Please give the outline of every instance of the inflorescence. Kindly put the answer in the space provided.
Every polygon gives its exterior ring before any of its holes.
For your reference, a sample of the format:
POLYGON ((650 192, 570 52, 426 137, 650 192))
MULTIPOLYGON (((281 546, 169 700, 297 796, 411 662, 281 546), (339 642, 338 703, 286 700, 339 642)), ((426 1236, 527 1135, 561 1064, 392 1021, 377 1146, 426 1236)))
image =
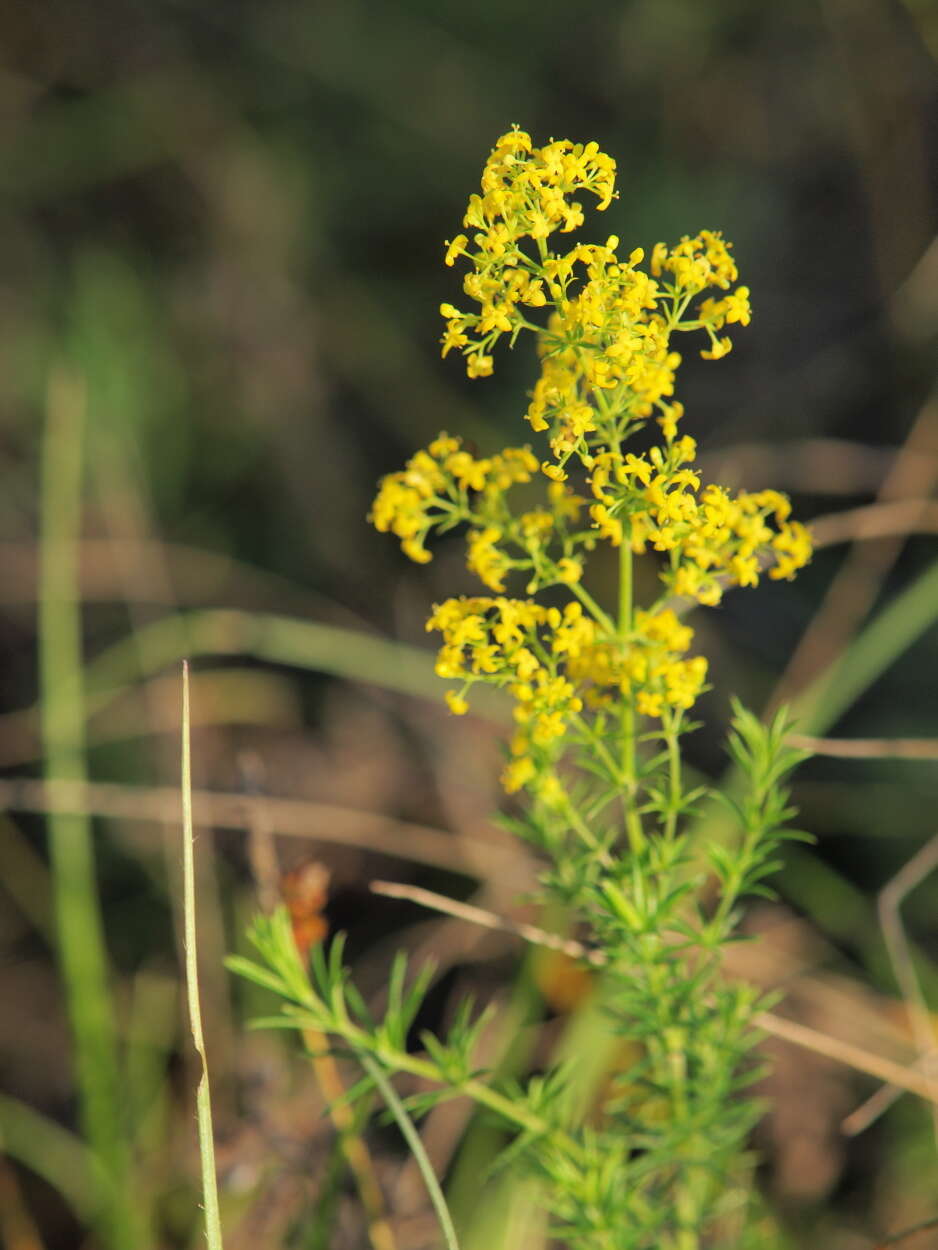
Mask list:
POLYGON ((709 340, 701 355, 715 361, 732 349, 725 328, 750 321, 749 295, 721 233, 709 231, 652 249, 647 272, 641 247, 620 258, 618 237, 553 252, 547 241, 581 227, 585 215, 574 194, 590 191, 603 211, 615 198, 615 162, 593 143, 551 142, 537 149, 528 134, 516 127, 499 139, 483 170, 481 194, 471 195, 462 232, 446 245, 446 265, 469 262, 462 288, 477 312, 444 304, 443 354, 460 351, 472 379, 492 374, 494 348, 505 335, 512 347, 523 330, 534 334, 541 366, 525 416, 532 430, 546 434, 551 455, 541 459, 526 445, 481 458, 445 432, 381 482, 370 519, 379 530, 395 533, 411 560, 427 562, 429 534, 467 525, 467 565, 493 595, 450 599, 436 607, 426 626, 444 636, 436 672, 461 684, 446 695, 454 714, 468 711, 467 693, 479 681, 506 688, 514 698, 517 727, 503 781, 508 792, 526 788, 546 802, 563 802, 556 766, 567 730, 625 700, 637 715, 670 723, 693 705, 706 684, 707 659, 689 654, 694 634, 667 603, 673 595, 715 606, 729 586, 755 586, 767 565, 769 577, 790 579, 811 557, 810 535, 790 514, 789 499, 774 490, 735 493, 702 481, 694 467, 697 443, 680 429, 684 407, 672 397, 680 356, 671 343, 676 334, 702 330, 709 340), (584 558, 601 543, 626 553, 660 552, 662 595, 645 611, 626 610, 613 622, 583 587, 584 558), (543 503, 524 511, 512 506, 514 489, 546 477, 543 503), (566 606, 543 606, 533 596, 552 585, 566 588, 566 606), (656 425, 660 441, 647 450, 627 450, 634 435, 656 425), (507 598, 506 584, 512 576, 524 579, 526 598, 507 598), (529 319, 547 309, 543 324, 529 319))

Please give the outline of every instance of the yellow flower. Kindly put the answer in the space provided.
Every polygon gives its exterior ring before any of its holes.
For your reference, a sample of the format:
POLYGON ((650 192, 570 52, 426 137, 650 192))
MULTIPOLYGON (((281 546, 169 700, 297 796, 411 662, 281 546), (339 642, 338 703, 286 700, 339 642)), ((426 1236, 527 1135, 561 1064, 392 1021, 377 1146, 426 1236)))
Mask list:
POLYGON ((758 562, 752 555, 746 556, 736 555, 729 561, 729 572, 739 586, 757 586, 759 579, 759 567, 758 562))
POLYGON ((489 527, 482 531, 471 531, 468 536, 468 544, 467 567, 490 589, 500 591, 504 589, 504 578, 511 565, 509 558, 495 545, 502 535, 501 530, 496 527, 489 527))
POLYGON ((499 671, 502 664, 499 648, 492 644, 483 644, 474 648, 472 654, 472 666, 475 673, 491 674, 499 671))
POLYGON ((441 354, 444 358, 452 349, 460 349, 469 343, 469 336, 465 333, 461 321, 453 320, 448 323, 441 340, 442 348, 441 354))
POLYGON ((435 666, 435 673, 442 678, 456 679, 465 675, 461 648, 452 646, 444 646, 439 652, 435 666))
POLYGON ((424 564, 430 562, 432 558, 431 554, 418 540, 407 538, 402 543, 402 550, 410 559, 417 563, 424 564))
POLYGON ((582 561, 578 559, 565 557, 558 561, 557 566, 557 576, 559 581, 566 584, 573 584, 577 583, 582 579, 583 569, 582 561))
POLYGON ((464 698, 449 689, 445 692, 444 697, 452 714, 459 716, 464 715, 469 711, 469 706, 467 702, 464 698))
POLYGON ((458 234, 451 242, 447 241, 446 245, 447 249, 445 257, 445 264, 450 267, 454 265, 456 258, 461 255, 466 253, 468 240, 466 234, 458 234))
POLYGON ((537 778, 536 784, 533 788, 536 795, 547 807, 558 808, 564 806, 568 801, 566 793, 562 784, 554 771, 543 774, 537 778))
POLYGON ((566 605, 561 622, 555 627, 551 644, 551 650, 554 655, 566 655, 574 659, 581 655, 596 639, 596 626, 592 620, 584 616, 581 604, 575 601, 566 605))
POLYGON ((655 693, 645 690, 639 690, 636 699, 636 707, 639 714, 651 717, 661 717, 663 700, 661 693, 655 693))
POLYGON ((792 578, 797 570, 802 567, 810 560, 812 552, 812 542, 810 533, 806 527, 796 521, 783 525, 781 531, 772 543, 777 562, 769 571, 769 577, 775 580, 792 578))
POLYGON ((493 358, 480 352, 475 352, 467 357, 467 375, 471 378, 477 378, 490 376, 493 371, 493 358))
POLYGON ((563 482, 567 480, 567 475, 565 471, 558 466, 545 461, 541 465, 541 470, 543 474, 555 482, 563 482))
POLYGON ((504 789, 509 794, 517 792, 533 779, 536 773, 535 765, 530 758, 525 756, 511 761, 504 769, 501 780, 504 789))
POLYGON ((471 490, 480 491, 485 487, 487 475, 491 467, 491 462, 487 460, 476 460, 468 452, 460 450, 452 452, 445 460, 444 467, 456 480, 460 485, 471 490))
POLYGON ((623 538, 623 526, 620 520, 611 516, 605 505, 597 504, 590 507, 590 515, 601 536, 609 540, 616 547, 621 545, 623 538))

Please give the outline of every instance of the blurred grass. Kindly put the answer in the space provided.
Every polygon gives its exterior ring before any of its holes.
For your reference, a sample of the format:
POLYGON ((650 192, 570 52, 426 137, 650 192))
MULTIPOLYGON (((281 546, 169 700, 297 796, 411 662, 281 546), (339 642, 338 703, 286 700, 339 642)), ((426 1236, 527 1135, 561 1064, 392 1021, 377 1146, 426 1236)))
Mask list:
MULTIPOLYGON (((602 0, 575 13, 511 3, 473 8, 413 0, 209 5, 198 0, 129 9, 110 0, 44 0, 0 8, 0 439, 3 590, 0 606, 0 758, 22 772, 34 764, 38 710, 67 729, 64 749, 43 750, 42 773, 135 785, 176 785, 177 753, 160 706, 161 679, 187 654, 215 697, 193 728, 199 787, 239 791, 245 751, 263 759, 263 791, 442 829, 485 850, 498 766, 496 725, 445 717, 422 623, 430 601, 473 586, 452 546, 417 570, 363 521, 375 479, 444 427, 491 448, 518 426, 518 397, 531 382, 529 362, 508 358, 491 383, 470 385, 436 355, 437 305, 455 293, 440 258, 492 139, 514 120, 543 135, 595 137, 620 160, 622 197, 597 224, 641 245, 711 225, 732 238, 757 314, 731 357, 704 370, 688 359, 682 397, 702 448, 828 449, 792 487, 801 517, 866 502, 865 489, 844 496, 837 446, 886 469, 933 385, 938 311, 928 253, 938 222, 935 20, 927 3, 753 6, 740 0, 602 0), (84 380, 85 491, 78 523, 78 454, 60 460, 66 491, 36 490, 50 376, 68 358, 84 380), (48 541, 50 523, 64 538, 55 612, 46 568, 33 621, 29 555, 48 541)), ((0 1060, 10 1075, 0 1117, 24 1196, 48 1247, 115 1243, 108 1201, 145 1225, 133 1242, 181 1250, 199 1244, 197 1168, 172 925, 178 860, 161 858, 159 830, 141 821, 11 813, 0 829, 6 887, 0 896, 1 994, 16 1006, 17 1025, 0 1026, 0 1060), (63 991, 86 974, 97 988, 75 998, 82 1031, 121 1057, 73 1069, 63 991), (81 1129, 76 1092, 124 1073, 93 1133, 81 1129), (130 1179, 101 1206, 84 1186, 100 1167, 130 1179), (46 943, 56 904, 72 917, 57 972, 46 943)), ((256 893, 240 838, 217 832, 201 854, 206 1038, 217 1096, 220 1194, 228 1246, 351 1246, 360 1232, 342 1164, 321 1192, 331 1148, 321 1109, 282 1041, 269 1050, 233 1026, 219 959, 234 944, 256 893)), ((802 773, 802 823, 825 834, 816 850, 794 849, 779 882, 816 971, 895 993, 875 919, 875 894, 932 831, 936 790, 933 764, 816 760, 802 773)), ((845 1151, 831 1126, 861 1088, 802 1061, 799 1079, 813 1094, 770 1127, 765 1184, 796 1245, 854 1249, 854 1227, 894 1228, 929 1214, 934 1172, 924 1113, 904 1103, 845 1151)), ((846 736, 935 736, 938 595, 933 537, 906 541, 861 632, 803 702, 802 729, 846 736)), ((589 1016, 545 1017, 510 951, 373 901, 363 885, 386 862, 359 847, 327 845, 311 816, 309 853, 328 859, 335 880, 326 918, 349 933, 360 976, 380 995, 382 961, 397 943, 441 947, 440 1016, 458 985, 505 996, 505 1065, 537 1065, 540 1047, 592 1047, 589 1016)), ((832 549, 795 586, 768 586, 696 621, 721 689, 763 703, 840 564, 832 549)), ((498 1221, 507 1245, 543 1246, 535 1193, 507 1172, 481 1209, 469 1196, 491 1138, 473 1119, 464 1136, 442 1118, 429 1132, 466 1247, 490 1245, 498 1221)), ((938 941, 932 880, 909 902, 909 928, 932 996, 938 941)), ((691 751, 701 776, 719 775, 725 700, 713 698, 691 751)), ((498 872, 479 883, 480 902, 508 912, 521 884, 498 872)), ((372 1142, 385 1191, 397 1192, 401 1157, 379 1132, 372 1142)), ((420 1199, 412 1195, 401 1244, 432 1245, 420 1199)), ((415 848, 414 877, 434 889, 467 889, 467 879, 420 864, 415 848)), ((278 847, 284 870, 298 857, 296 837, 278 847)))
MULTIPOLYGON (((57 813, 49 818, 49 845, 60 966, 75 1046, 74 1058, 81 1124, 92 1152, 106 1173, 107 1185, 94 1205, 98 1213, 97 1233, 104 1245, 121 1250, 140 1244, 142 1228, 132 1196, 127 1127, 122 1115, 119 1089, 122 1078, 99 904, 90 823, 85 815, 57 813)), ((85 394, 81 379, 63 369, 51 375, 42 453, 40 545, 42 554, 38 629, 44 758, 47 777, 79 782, 85 781, 81 645, 75 538, 81 529, 85 394)))

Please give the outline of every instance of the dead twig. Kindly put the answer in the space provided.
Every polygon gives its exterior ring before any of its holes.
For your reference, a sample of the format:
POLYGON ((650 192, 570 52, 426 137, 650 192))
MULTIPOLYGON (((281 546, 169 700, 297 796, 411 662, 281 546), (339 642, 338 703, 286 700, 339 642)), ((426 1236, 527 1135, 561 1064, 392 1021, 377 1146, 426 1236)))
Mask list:
MULTIPOLYGON (((934 1093, 933 1101, 938 1102, 938 1081, 933 1062, 936 1057, 936 1038, 934 1026, 915 969, 900 910, 902 903, 909 894, 938 867, 938 834, 936 834, 899 871, 880 892, 878 902, 880 924, 896 979, 906 1002, 913 1034, 925 1077, 934 1093)), ((938 1142, 938 1106, 933 1111, 933 1129, 938 1142)))
MULTIPOLYGON (((917 1094, 925 1100, 938 1104, 938 1089, 933 1082, 913 1068, 908 1068, 850 1043, 846 1043, 807 1026, 770 1012, 761 1012, 753 1020, 756 1027, 771 1035, 917 1094)), ((607 963, 603 953, 570 939, 562 939, 532 925, 520 924, 479 908, 460 903, 424 889, 385 881, 373 881, 370 888, 374 893, 400 899, 408 899, 428 908, 492 929, 510 932, 533 944, 561 950, 575 958, 584 958, 596 967, 607 963)))
POLYGON ((938 1226, 938 1216, 934 1216, 927 1219, 898 1232, 887 1236, 876 1243, 874 1250, 884 1250, 888 1247, 895 1246, 900 1242, 917 1233, 938 1226))
POLYGON ((809 525, 816 549, 850 542, 908 536, 914 533, 938 533, 938 501, 918 498, 873 504, 823 515, 810 521, 809 525))
POLYGON ((808 751, 814 755, 822 755, 840 758, 860 758, 864 759, 883 758, 926 760, 938 760, 938 739, 843 739, 821 738, 798 734, 790 734, 787 740, 794 747, 808 751))

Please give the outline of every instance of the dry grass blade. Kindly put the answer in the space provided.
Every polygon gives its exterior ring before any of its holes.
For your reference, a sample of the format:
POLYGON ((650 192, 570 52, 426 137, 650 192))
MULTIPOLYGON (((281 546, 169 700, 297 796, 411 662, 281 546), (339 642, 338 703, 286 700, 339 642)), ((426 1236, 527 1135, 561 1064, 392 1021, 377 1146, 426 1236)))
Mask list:
MULTIPOLYGON (((904 1090, 891 1084, 881 1085, 878 1090, 846 1116, 841 1123, 840 1129, 844 1136, 852 1137, 861 1135, 902 1096, 904 1090)), ((922 1070, 930 1066, 927 1061, 930 1057, 933 1065, 934 1058, 926 1055, 926 1063, 919 1059, 913 1066, 914 1070, 922 1070)))
POLYGON ((214 1153, 214 1142, 207 1058, 205 1052, 199 995, 196 926, 194 840, 192 809, 189 699, 189 665, 183 662, 183 677, 181 797, 182 802, 186 987, 192 1037, 202 1068, 196 1096, 199 1145, 201 1162, 206 1241, 209 1250, 223 1250, 214 1153))
MULTIPOLYGON (((237 793, 200 790, 192 793, 194 825, 248 831, 255 807, 260 804, 273 832, 281 835, 312 839, 331 844, 352 846, 485 879, 495 876, 518 882, 520 890, 528 886, 532 875, 527 855, 509 845, 486 838, 463 838, 435 829, 370 812, 303 800, 266 796, 262 799, 237 793)), ((180 794, 170 787, 138 787, 119 784, 0 779, 0 809, 36 812, 78 812, 124 820, 160 821, 181 819, 180 794)))
POLYGON ((602 952, 586 947, 574 939, 566 939, 529 924, 516 922, 476 906, 455 901, 423 888, 380 880, 370 882, 370 888, 373 893, 386 897, 414 902, 420 905, 449 915, 480 927, 511 933, 533 944, 558 951, 572 958, 585 960, 595 966, 603 966, 606 961, 602 952))

